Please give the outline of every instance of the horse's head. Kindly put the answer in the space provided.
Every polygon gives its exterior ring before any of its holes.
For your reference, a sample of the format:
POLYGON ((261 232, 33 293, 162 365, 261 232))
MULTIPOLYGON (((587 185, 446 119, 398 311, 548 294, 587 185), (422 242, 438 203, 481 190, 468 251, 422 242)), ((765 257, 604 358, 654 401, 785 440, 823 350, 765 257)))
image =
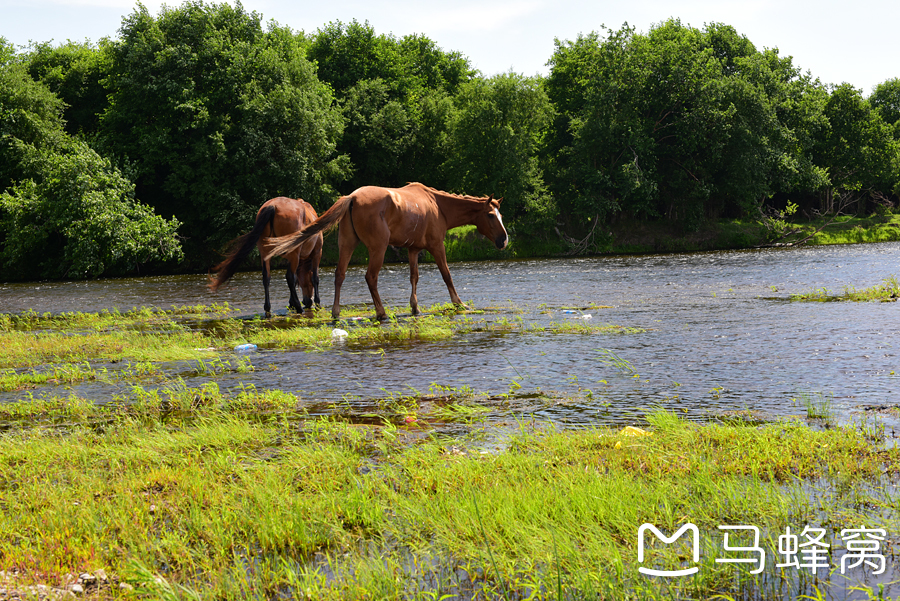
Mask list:
POLYGON ((494 199, 491 195, 483 203, 482 209, 475 221, 476 229, 483 235, 492 241, 498 249, 502 249, 506 247, 508 243, 508 234, 503 224, 501 215, 499 209, 500 204, 503 199, 494 199))

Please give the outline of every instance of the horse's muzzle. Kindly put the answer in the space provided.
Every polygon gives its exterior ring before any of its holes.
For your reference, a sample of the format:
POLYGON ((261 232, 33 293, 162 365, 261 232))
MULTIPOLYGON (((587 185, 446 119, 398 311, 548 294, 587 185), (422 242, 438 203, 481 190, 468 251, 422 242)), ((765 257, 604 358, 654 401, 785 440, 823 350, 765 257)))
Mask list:
POLYGON ((498 249, 502 250, 507 246, 508 242, 508 235, 504 233, 503 235, 499 236, 495 240, 495 245, 498 249))

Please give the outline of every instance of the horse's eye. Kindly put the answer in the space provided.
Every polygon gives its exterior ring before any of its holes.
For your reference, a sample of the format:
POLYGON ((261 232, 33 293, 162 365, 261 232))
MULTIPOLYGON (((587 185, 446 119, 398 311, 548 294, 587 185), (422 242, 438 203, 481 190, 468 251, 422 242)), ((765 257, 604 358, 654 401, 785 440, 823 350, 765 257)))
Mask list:
POLYGON ((488 213, 488 217, 492 219, 496 218, 496 215, 492 212, 493 213, 488 213))

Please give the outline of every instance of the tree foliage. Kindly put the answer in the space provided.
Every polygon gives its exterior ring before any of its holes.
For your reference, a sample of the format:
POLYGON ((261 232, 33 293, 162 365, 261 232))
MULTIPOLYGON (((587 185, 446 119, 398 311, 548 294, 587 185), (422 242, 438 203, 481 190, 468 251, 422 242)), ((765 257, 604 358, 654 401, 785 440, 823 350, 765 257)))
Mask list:
POLYGON ((671 20, 642 35, 627 27, 607 33, 605 39, 594 33, 566 43, 558 41, 547 84, 548 93, 559 111, 547 149, 550 180, 557 199, 569 199, 562 208, 578 218, 627 214, 640 218, 668 218, 694 230, 709 216, 745 214, 774 193, 823 184, 823 171, 811 162, 809 155, 825 107, 818 87, 774 51, 761 52, 729 26, 713 24, 700 31, 671 20))
POLYGON ((142 5, 123 21, 120 40, 110 45, 111 67, 106 83, 110 91, 110 106, 101 117, 100 132, 103 149, 130 167, 140 196, 164 215, 174 215, 185 224, 191 250, 207 261, 209 251, 248 227, 261 203, 274 196, 301 197, 320 206, 327 206, 333 197, 333 183, 344 178, 345 164, 334 150, 343 125, 328 88, 316 78, 313 66, 306 60, 303 38, 277 25, 264 32, 258 14, 245 12, 241 6, 192 1, 175 8, 164 7, 155 19, 142 5))
POLYGON ((72 135, 79 134, 93 136, 97 132, 100 116, 108 105, 107 94, 103 81, 109 69, 109 54, 105 49, 108 43, 104 40, 99 48, 86 43, 78 43, 70 41, 60 46, 54 46, 47 42, 37 44, 31 50, 27 58, 27 67, 30 74, 34 79, 43 83, 65 103, 63 117, 66 131, 72 135))
POLYGON ((891 78, 877 85, 869 98, 871 105, 879 114, 885 123, 892 125, 896 125, 900 120, 900 78, 891 78))
POLYGON ((486 79, 476 79, 464 85, 455 99, 456 108, 449 126, 449 139, 453 152, 447 162, 448 178, 456 189, 473 194, 493 194, 504 199, 504 214, 512 218, 544 225, 555 216, 555 208, 545 185, 538 158, 540 148, 552 118, 552 107, 539 79, 509 73, 486 79))
POLYGON ((316 63, 318 77, 332 86, 341 107, 346 127, 339 145, 340 152, 350 158, 354 173, 342 188, 345 193, 366 184, 398 186, 417 179, 438 187, 448 187, 442 167, 450 152, 445 139, 452 110, 452 98, 462 85, 475 75, 468 61, 458 53, 442 51, 431 39, 418 35, 410 35, 399 39, 389 35, 378 35, 370 24, 354 21, 350 23, 332 22, 318 31, 309 45, 307 56, 316 63))
POLYGON ((176 220, 165 220, 134 199, 134 186, 122 173, 83 142, 72 138, 63 129, 63 103, 43 84, 34 81, 21 62, 8 62, 0 67, 0 261, 5 279, 84 277, 132 272, 143 263, 182 259, 180 246, 175 232, 179 224, 176 220))

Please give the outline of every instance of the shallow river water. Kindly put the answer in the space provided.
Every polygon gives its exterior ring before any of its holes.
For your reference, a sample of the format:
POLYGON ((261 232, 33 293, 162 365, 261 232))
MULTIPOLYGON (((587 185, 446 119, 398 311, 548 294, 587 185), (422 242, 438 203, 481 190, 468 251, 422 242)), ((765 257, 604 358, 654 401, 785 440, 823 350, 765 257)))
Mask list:
MULTIPOLYGON (((337 402, 361 407, 392 393, 426 392, 431 385, 472 388, 476 392, 502 396, 517 384, 518 413, 575 427, 600 423, 635 423, 639 414, 656 406, 675 410, 691 418, 747 409, 771 417, 806 414, 798 398, 832 399, 834 416, 845 422, 867 419, 875 407, 897 406, 900 387, 900 305, 892 302, 791 302, 790 294, 825 288, 838 294, 846 286, 866 288, 900 272, 900 243, 705 253, 460 263, 450 265, 461 298, 478 308, 492 308, 485 317, 537 324, 589 317, 591 325, 606 323, 643 328, 642 333, 598 334, 475 332, 444 341, 384 345, 383 353, 342 344, 319 352, 264 350, 249 355, 254 365, 275 367, 216 379, 224 388, 242 383, 295 392, 315 411, 327 411, 337 402), (623 371, 609 362, 613 355, 631 364, 634 373, 623 371), (589 307, 575 314, 563 312, 568 307, 589 307)), ((72 283, 0 284, 0 311, 96 311, 116 307, 192 305, 226 301, 245 317, 261 312, 262 290, 259 272, 239 273, 229 287, 214 295, 207 291, 203 275, 106 280, 72 283)), ((384 267, 378 287, 387 306, 405 306, 409 293, 407 265, 395 264, 384 267)), ((434 264, 422 265, 418 299, 423 307, 450 299, 434 264)), ((341 291, 344 304, 370 303, 363 267, 352 267, 341 291)), ((116 392, 110 384, 87 384, 76 388, 77 393, 102 402, 116 392)), ((287 290, 279 271, 272 281, 273 306, 286 306, 287 290)), ((323 305, 331 306, 333 269, 325 267, 321 273, 323 305)))

